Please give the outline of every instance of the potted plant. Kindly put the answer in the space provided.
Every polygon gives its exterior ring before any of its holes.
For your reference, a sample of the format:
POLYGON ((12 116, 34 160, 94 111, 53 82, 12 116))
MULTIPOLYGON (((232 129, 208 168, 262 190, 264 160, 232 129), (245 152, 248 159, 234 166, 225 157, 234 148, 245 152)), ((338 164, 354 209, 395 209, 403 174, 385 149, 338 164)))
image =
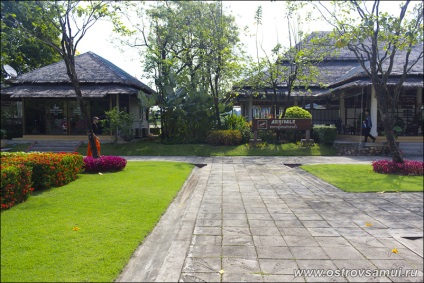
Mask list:
POLYGON ((2 129, 0 129, 1 146, 1 148, 2 148, 6 147, 7 139, 6 141, 7 136, 6 134, 6 130, 2 129))

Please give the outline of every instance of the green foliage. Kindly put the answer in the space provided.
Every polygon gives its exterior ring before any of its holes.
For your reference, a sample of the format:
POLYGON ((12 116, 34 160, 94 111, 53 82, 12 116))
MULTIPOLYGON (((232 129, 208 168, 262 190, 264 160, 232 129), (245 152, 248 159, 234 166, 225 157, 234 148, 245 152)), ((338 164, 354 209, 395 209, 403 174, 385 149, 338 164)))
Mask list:
MULTIPOLYGON (((1 1, 1 66, 7 64, 11 66, 20 74, 21 74, 61 60, 59 54, 51 47, 30 37, 17 28, 16 22, 18 22, 27 29, 30 29, 39 36, 41 36, 60 46, 60 31, 54 28, 47 22, 43 28, 32 24, 43 19, 43 13, 36 7, 43 6, 47 6, 47 3, 31 1, 24 3, 21 1, 1 1)), ((7 75, 2 68, 1 73, 1 83, 7 75)))
POLYGON ((62 153, 40 153, 36 152, 32 153, 24 153, 20 152, 14 153, 9 153, 1 152, 1 160, 2 164, 12 164, 16 165, 23 164, 31 169, 34 190, 42 190, 62 186, 76 179, 78 173, 82 172, 84 164, 82 156, 78 154, 62 153))
POLYGON ((2 139, 6 139, 7 138, 7 134, 5 129, 0 129, 0 138, 2 139))
POLYGON ((313 127, 313 138, 318 140, 314 141, 325 145, 333 145, 337 135, 337 129, 335 126, 315 125, 313 127))
POLYGON ((19 203, 23 202, 28 199, 33 188, 31 188, 32 181, 31 180, 31 170, 23 164, 15 164, 3 163, 3 159, 0 165, 1 173, 1 189, 0 193, 1 203, 1 210, 7 209, 19 203))
POLYGON ((287 108, 284 118, 302 118, 311 119, 312 117, 311 113, 306 110, 301 108, 297 106, 295 106, 287 108))
POLYGON ((208 144, 215 145, 227 145, 225 146, 234 145, 240 145, 242 141, 242 136, 240 131, 238 130, 212 130, 211 132, 210 130, 207 140, 208 144))
POLYGON ((143 52, 145 57, 144 66, 146 73, 150 74, 158 90, 156 100, 161 110, 161 139, 169 143, 204 141, 209 130, 213 128, 220 128, 221 118, 221 113, 225 112, 228 101, 225 96, 231 85, 231 79, 237 75, 239 68, 236 53, 239 41, 234 18, 223 13, 220 2, 190 1, 170 1, 166 2, 158 2, 144 9, 142 3, 128 9, 137 11, 140 21, 135 23, 134 32, 124 33, 128 38, 127 44, 133 46, 134 37, 147 47, 143 52), (149 27, 149 33, 144 33, 145 28, 144 21, 149 27), (194 117, 190 112, 196 113, 194 117), (195 107, 194 103, 200 104, 195 107))
POLYGON ((102 121, 101 121, 103 128, 104 132, 109 134, 113 134, 113 141, 116 147, 119 137, 127 141, 132 140, 134 137, 133 130, 132 132, 133 116, 125 111, 118 111, 116 107, 114 109, 105 112, 107 119, 102 121))
POLYGON ((249 122, 247 122, 243 116, 239 116, 235 114, 231 114, 224 117, 224 129, 231 130, 239 130, 242 136, 242 143, 247 143, 252 137, 253 136, 251 126, 249 122))

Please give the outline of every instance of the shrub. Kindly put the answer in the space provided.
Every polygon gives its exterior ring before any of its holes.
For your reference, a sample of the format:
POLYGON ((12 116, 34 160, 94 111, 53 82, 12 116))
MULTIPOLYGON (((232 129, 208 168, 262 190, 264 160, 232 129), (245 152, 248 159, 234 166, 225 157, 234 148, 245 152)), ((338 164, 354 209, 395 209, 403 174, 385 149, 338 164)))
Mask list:
POLYGON ((211 130, 208 135, 207 142, 212 145, 240 145, 242 141, 242 136, 239 130, 211 130))
POLYGON ((23 202, 28 199, 33 188, 31 186, 31 170, 24 165, 20 164, 16 165, 10 164, 3 164, 3 162, 0 166, 1 172, 1 189, 0 193, 1 203, 1 210, 7 209, 19 203, 23 202))
POLYGON ((410 175, 417 176, 423 176, 423 170, 424 162, 416 161, 404 160, 404 163, 397 163, 391 160, 378 160, 372 162, 373 171, 377 173, 386 174, 410 175))
POLYGON ((234 114, 233 114, 226 116, 224 119, 224 128, 228 130, 239 130, 241 134, 242 138, 242 143, 248 143, 251 138, 252 138, 252 132, 251 125, 247 122, 243 116, 241 116, 234 114))
POLYGON ((316 138, 318 143, 328 145, 333 145, 337 135, 337 128, 334 126, 317 125, 313 126, 313 137, 316 138))
POLYGON ((83 162, 83 157, 77 153, 42 153, 38 152, 26 153, 19 152, 17 153, 13 153, 3 154, 2 152, 1 159, 2 163, 7 164, 16 164, 14 165, 25 164, 32 172, 33 190, 39 190, 48 189, 54 187, 60 187, 76 179, 78 174, 83 170, 84 163, 83 162))
POLYGON ((306 110, 301 108, 302 107, 295 106, 287 108, 284 118, 300 118, 311 119, 312 117, 311 113, 306 110))
POLYGON ((113 172, 122 171, 125 167, 127 162, 124 158, 117 156, 101 156, 100 158, 86 157, 84 158, 85 170, 86 173, 113 172))

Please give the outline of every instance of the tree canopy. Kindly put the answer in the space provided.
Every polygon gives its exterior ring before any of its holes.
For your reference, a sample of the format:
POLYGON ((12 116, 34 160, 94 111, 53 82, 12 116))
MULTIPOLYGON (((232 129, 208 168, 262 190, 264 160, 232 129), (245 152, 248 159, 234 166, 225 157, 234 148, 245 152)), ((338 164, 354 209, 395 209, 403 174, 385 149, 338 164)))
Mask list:
MULTIPOLYGON (((47 2, 38 3, 34 1, 29 1, 24 5, 19 1, 1 1, 1 65, 10 65, 20 74, 27 72, 58 61, 62 58, 52 47, 46 45, 32 37, 28 37, 26 33, 17 28, 17 21, 27 29, 31 29, 33 33, 46 38, 58 45, 60 44, 60 31, 53 28, 46 22, 46 28, 41 28, 33 25, 33 23, 42 21, 42 14, 36 11, 40 5, 47 6, 47 2)), ((2 67, 1 76, 2 83, 7 75, 2 67)))

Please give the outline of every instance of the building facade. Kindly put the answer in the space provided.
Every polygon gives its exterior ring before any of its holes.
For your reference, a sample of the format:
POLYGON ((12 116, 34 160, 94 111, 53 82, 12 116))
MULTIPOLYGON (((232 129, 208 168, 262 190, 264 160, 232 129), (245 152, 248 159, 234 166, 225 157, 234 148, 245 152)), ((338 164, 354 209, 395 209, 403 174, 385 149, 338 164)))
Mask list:
MULTIPOLYGON (((77 101, 74 89, 67 75, 64 61, 61 61, 12 78, 7 81, 8 86, 1 89, 2 114, 2 124, 16 125, 14 136, 25 135, 84 135, 88 132, 85 128, 81 111, 77 101)), ((140 92, 150 95, 156 93, 152 89, 107 60, 91 52, 88 52, 75 57, 76 70, 86 108, 91 117, 97 116, 101 119, 106 118, 105 112, 115 108, 131 114, 133 118, 133 130, 135 135, 140 137, 149 134, 148 109, 142 106, 138 96, 140 92)), ((7 129, 7 125, 1 127, 7 129)))

